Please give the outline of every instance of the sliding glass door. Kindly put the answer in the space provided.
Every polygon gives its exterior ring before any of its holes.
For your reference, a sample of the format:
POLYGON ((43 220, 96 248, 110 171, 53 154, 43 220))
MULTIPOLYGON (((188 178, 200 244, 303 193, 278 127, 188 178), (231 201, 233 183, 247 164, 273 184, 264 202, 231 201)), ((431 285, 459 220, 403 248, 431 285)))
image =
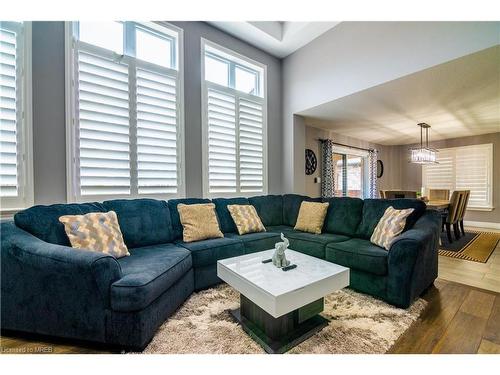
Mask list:
POLYGON ((365 165, 365 159, 361 156, 347 154, 335 153, 333 154, 334 164, 334 173, 335 177, 334 181, 335 185, 335 196, 339 197, 342 196, 363 198, 363 193, 365 165))

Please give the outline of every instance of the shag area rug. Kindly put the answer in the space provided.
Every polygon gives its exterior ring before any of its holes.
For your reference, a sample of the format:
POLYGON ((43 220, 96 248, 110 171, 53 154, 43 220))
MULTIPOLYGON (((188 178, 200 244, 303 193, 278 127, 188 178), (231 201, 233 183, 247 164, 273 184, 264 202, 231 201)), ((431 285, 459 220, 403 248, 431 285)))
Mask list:
MULTIPOLYGON (((422 299, 417 299, 409 309, 399 309, 384 302, 363 294, 357 293, 349 289, 343 289, 325 297, 325 307, 322 315, 330 320, 330 324, 307 340, 292 349, 287 353, 342 354, 381 354, 387 352, 394 343, 418 318, 428 304, 422 299)), ((265 353, 263 349, 245 333, 241 327, 233 318, 229 311, 239 307, 239 293, 226 284, 193 294, 159 329, 155 336, 144 352, 154 354, 251 354, 265 353)))

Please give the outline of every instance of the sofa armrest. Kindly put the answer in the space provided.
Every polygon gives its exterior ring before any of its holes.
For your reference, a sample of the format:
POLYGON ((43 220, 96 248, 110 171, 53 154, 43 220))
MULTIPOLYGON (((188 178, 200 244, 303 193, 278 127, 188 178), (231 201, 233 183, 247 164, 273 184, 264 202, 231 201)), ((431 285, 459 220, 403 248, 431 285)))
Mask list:
POLYGON ((427 210, 417 221, 413 227, 405 232, 397 238, 391 246, 388 256, 388 271, 389 275, 388 286, 388 296, 393 301, 406 301, 397 305, 407 306, 410 301, 417 296, 412 295, 418 288, 414 286, 419 283, 425 285, 435 272, 437 276, 437 257, 440 231, 441 227, 439 214, 435 211, 431 210, 427 210))
MULTIPOLYGON (((6 222, 1 225, 2 233, 1 244, 3 255, 9 257, 35 272, 46 274, 56 273, 61 276, 59 279, 79 277, 82 279, 82 288, 97 288, 105 306, 109 306, 110 290, 111 284, 122 277, 121 268, 116 259, 109 255, 93 251, 76 249, 70 247, 48 243, 15 226, 13 222, 6 222), (95 285, 85 285, 85 280, 95 281, 95 285)), ((65 289, 65 284, 60 286, 65 289)))

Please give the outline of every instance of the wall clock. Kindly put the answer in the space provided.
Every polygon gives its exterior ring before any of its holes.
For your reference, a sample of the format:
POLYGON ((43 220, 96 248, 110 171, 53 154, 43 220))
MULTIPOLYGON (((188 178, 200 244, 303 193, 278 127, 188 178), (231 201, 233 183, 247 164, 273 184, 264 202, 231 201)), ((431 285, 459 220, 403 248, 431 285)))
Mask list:
POLYGON ((305 171, 306 175, 310 175, 314 173, 316 171, 317 165, 317 159, 315 154, 313 150, 309 149, 305 149, 305 171))
POLYGON ((381 178, 384 172, 384 165, 382 161, 381 160, 377 160, 377 178, 381 178))

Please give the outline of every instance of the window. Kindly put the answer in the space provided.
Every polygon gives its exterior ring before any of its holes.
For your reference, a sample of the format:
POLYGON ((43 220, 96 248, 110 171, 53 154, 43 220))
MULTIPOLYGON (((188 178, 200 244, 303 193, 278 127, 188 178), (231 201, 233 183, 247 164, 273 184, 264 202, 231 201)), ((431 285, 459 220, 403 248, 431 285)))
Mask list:
POLYGON ((33 204, 33 182, 31 148, 31 23, 13 22, 1 22, 0 24, 0 160, 0 187, 1 209, 7 211, 26 207, 33 204))
POLYGON ((492 194, 493 188, 492 184, 493 164, 493 144, 483 144, 454 148, 440 149, 438 153, 438 164, 433 164, 423 165, 422 170, 422 176, 423 186, 428 189, 470 190, 471 192, 468 205, 469 208, 491 210, 493 207, 492 194))
POLYGON ((68 108, 68 154, 72 156, 68 163, 68 201, 75 201, 118 197, 164 197, 184 195, 184 174, 182 166, 183 132, 182 79, 181 67, 182 31, 170 25, 151 23, 119 22, 81 22, 68 24, 67 102, 68 108))
POLYGON ((365 189, 364 187, 366 164, 367 162, 365 157, 358 155, 353 155, 342 153, 334 153, 333 157, 334 159, 334 174, 335 196, 343 196, 363 198, 365 189))
POLYGON ((203 98, 204 114, 203 118, 204 154, 203 166, 204 172, 204 195, 208 197, 213 196, 257 195, 267 193, 266 125, 265 66, 264 66, 204 40, 202 44, 202 58, 204 62, 203 77, 203 98))

